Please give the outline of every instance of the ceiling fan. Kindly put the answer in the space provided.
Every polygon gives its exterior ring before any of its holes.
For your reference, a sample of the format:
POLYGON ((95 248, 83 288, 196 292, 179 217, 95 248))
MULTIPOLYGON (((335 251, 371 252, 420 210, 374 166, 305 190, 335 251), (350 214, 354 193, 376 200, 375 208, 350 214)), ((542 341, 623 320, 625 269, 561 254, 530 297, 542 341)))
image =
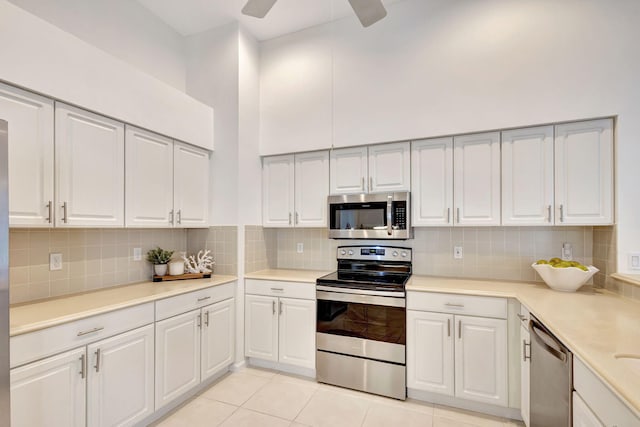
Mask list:
MULTIPOLYGON (((382 3, 382 0, 348 0, 355 13, 359 19, 363 27, 367 27, 375 23, 384 18, 388 14, 382 3)), ((277 0, 248 0, 241 12, 246 15, 258 18, 264 18, 269 11, 273 6, 277 0)))

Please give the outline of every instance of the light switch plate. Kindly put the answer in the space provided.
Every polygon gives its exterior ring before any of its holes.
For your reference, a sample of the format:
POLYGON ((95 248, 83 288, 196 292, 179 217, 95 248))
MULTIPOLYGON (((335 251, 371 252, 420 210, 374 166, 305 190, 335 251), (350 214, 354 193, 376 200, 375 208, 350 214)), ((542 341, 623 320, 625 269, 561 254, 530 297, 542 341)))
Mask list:
POLYGON ((573 259, 572 254, 572 247, 571 243, 565 242, 562 247, 562 254, 561 258, 566 261, 570 261, 573 259))
POLYGON ((53 271, 62 270, 62 254, 60 253, 50 253, 50 271, 53 271))

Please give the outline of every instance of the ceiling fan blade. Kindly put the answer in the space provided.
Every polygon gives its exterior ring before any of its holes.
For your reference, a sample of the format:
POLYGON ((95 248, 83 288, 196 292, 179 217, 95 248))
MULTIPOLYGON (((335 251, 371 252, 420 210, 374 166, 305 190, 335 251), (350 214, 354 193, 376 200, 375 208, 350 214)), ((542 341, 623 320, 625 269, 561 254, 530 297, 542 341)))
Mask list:
POLYGON ((244 7, 242 8, 241 12, 246 15, 258 18, 264 18, 265 16, 273 6, 277 0, 248 0, 244 7))
POLYGON ((359 19, 363 27, 367 27, 375 23, 384 18, 388 14, 382 3, 382 0, 348 0, 355 13, 359 19))

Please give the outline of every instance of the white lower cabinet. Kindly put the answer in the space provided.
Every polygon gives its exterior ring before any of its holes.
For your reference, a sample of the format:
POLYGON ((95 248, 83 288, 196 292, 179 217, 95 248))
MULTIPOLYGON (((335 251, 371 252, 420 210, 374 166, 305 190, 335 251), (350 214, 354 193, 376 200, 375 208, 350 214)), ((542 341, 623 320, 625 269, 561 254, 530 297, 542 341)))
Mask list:
POLYGON ((315 369, 315 336, 316 314, 315 287, 314 283, 279 282, 256 280, 247 280, 246 291, 254 293, 245 295, 245 356, 286 365, 310 369, 315 369), (296 296, 296 298, 291 298, 287 295, 296 296))
POLYGON ((156 378, 155 391, 156 409, 164 406, 210 377, 229 366, 234 360, 234 299, 232 298, 156 322, 156 378))
POLYGON ((143 327, 99 341, 90 345, 22 366, 11 370, 12 426, 84 426, 132 426, 154 412, 153 392, 153 324, 143 327))
POLYGON ((597 417, 580 397, 579 394, 574 391, 572 395, 573 417, 572 427, 603 427, 604 426, 597 417))
POLYGON ((529 427, 530 423, 530 380, 531 346, 531 339, 528 324, 530 317, 529 311, 523 306, 521 306, 519 318, 520 318, 520 339, 521 343, 520 348, 520 368, 521 390, 520 398, 521 415, 524 422, 525 426, 529 427))
POLYGON ((508 378, 506 300, 499 298, 460 296, 445 294, 414 293, 409 293, 407 300, 407 386, 409 390, 437 393, 450 396, 504 407, 508 406, 508 378), (427 309, 443 311, 422 311, 427 309))

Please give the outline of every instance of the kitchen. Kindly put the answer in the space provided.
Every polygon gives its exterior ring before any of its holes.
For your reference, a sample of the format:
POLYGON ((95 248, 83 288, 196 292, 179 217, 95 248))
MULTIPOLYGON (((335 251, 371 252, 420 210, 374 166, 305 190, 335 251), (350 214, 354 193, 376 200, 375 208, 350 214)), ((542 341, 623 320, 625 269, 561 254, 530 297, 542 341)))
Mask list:
MULTIPOLYGON (((0 71, 0 81, 46 100, 61 101, 76 118, 80 114, 74 107, 126 125, 123 130, 172 149, 171 162, 181 144, 210 151, 207 172, 194 177, 187 172, 206 170, 189 166, 155 177, 174 190, 162 217, 152 218, 143 210, 138 217, 124 217, 130 205, 157 206, 159 201, 140 191, 137 199, 113 198, 109 181, 97 178, 109 174, 106 151, 95 164, 95 178, 74 191, 89 195, 93 184, 103 197, 91 199, 92 212, 76 210, 78 203, 68 203, 70 218, 81 222, 42 229, 23 224, 10 231, 11 303, 18 304, 149 279, 149 265, 132 259, 134 247, 146 251, 157 245, 193 254, 205 247, 214 251, 215 274, 237 277, 234 364, 241 366, 247 356, 244 294, 250 294, 251 274, 267 269, 308 270, 312 280, 336 269, 337 246, 352 242, 328 239, 326 224, 289 224, 288 210, 277 211, 275 228, 263 214, 263 162, 279 161, 278 180, 290 184, 290 203, 309 198, 307 206, 313 206, 317 185, 329 188, 331 164, 317 159, 319 153, 335 156, 350 148, 371 151, 398 140, 415 150, 419 141, 438 137, 455 138, 487 132, 505 132, 536 126, 556 128, 587 120, 615 118, 614 221, 571 226, 504 226, 504 210, 494 224, 414 226, 412 239, 391 244, 414 249, 413 275, 538 282, 530 263, 560 255, 563 243, 571 243, 575 259, 600 269, 593 282, 633 300, 639 288, 610 274, 634 275, 630 254, 636 253, 639 238, 637 174, 634 159, 638 158, 637 78, 640 61, 635 48, 637 4, 623 1, 613 10, 604 2, 550 4, 535 2, 429 2, 410 0, 386 2, 388 17, 364 30, 346 2, 335 0, 318 25, 304 30, 292 17, 283 17, 290 5, 280 0, 266 18, 283 19, 275 27, 294 22, 282 31, 247 20, 220 25, 197 6, 170 9, 170 2, 95 2, 90 6, 78 1, 47 2, 19 0, 2 3, 0 30, 9 43, 0 71), (178 193, 209 202, 194 215, 183 218, 196 228, 177 227, 178 193), (296 162, 306 160, 306 170, 328 166, 326 181, 311 172, 301 179, 315 190, 296 193, 296 162), (49 271, 49 253, 62 253, 63 270, 49 271), (461 247, 463 259, 453 258, 454 247, 461 247), (121 217, 110 216, 110 209, 116 206, 121 217)), ((163 169, 141 158, 132 172, 129 159, 116 177, 123 180, 137 170, 141 180, 163 169)), ((45 221, 47 201, 55 201, 54 222, 63 219, 61 187, 45 199, 40 215, 45 221)), ((616 324, 613 315, 600 312, 597 304, 587 310, 603 324, 616 324)), ((502 289, 503 296, 526 305, 540 315, 524 296, 502 289)), ((59 141, 58 121, 47 138, 59 141)), ((416 172, 413 152, 406 173, 416 172)), ((51 175, 65 169, 57 164, 45 173, 51 175)), ((567 341, 559 326, 546 325, 567 341)), ((412 198, 419 194, 410 175, 412 198)), ((554 220, 560 218, 560 203, 554 207, 554 220)), ((26 174, 20 180, 43 182, 26 174)), ((233 2, 237 13, 244 1, 233 2)), ((618 399, 621 391, 611 383, 618 399)), ((301 221, 318 219, 302 215, 301 221)), ((110 183, 121 189, 126 183, 110 183)))

